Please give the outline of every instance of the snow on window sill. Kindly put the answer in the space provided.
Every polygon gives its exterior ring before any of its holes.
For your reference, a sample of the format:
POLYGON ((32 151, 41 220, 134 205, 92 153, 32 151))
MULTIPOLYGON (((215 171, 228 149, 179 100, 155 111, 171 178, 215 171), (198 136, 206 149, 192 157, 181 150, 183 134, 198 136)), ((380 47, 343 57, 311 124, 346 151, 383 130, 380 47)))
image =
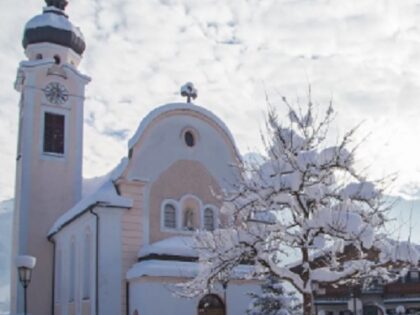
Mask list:
POLYGON ((41 158, 45 160, 65 160, 66 155, 63 153, 44 152, 43 152, 42 153, 41 158))

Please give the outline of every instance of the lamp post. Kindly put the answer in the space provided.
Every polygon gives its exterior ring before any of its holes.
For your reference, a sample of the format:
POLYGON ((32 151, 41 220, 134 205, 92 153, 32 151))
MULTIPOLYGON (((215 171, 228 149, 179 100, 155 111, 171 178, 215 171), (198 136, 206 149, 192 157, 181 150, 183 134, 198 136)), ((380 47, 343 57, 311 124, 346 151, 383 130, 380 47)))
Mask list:
POLYGON ((228 282, 229 280, 227 279, 222 282, 222 286, 224 291, 224 295, 225 309, 225 315, 227 315, 227 306, 228 308, 227 299, 227 292, 228 282))
POLYGON ((22 285, 24 289, 24 314, 27 315, 27 288, 31 280, 32 271, 35 266, 36 262, 36 258, 32 256, 25 255, 21 255, 16 257, 16 266, 18 270, 19 280, 22 285))

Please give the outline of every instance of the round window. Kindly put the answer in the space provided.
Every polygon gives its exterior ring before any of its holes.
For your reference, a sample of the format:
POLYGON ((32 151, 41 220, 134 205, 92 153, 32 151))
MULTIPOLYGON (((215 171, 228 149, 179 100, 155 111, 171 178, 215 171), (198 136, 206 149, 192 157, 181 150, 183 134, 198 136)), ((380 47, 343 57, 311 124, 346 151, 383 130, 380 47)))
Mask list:
POLYGON ((193 133, 190 131, 186 131, 184 135, 184 139, 187 146, 189 147, 193 147, 195 144, 195 139, 193 133))

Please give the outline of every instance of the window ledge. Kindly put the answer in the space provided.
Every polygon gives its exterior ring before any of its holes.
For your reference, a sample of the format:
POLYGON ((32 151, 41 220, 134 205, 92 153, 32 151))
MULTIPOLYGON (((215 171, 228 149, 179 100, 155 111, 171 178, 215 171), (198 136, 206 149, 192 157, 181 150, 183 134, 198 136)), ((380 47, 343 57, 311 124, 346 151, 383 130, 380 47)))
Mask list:
POLYGON ((42 152, 41 157, 42 159, 47 160, 65 160, 66 155, 64 154, 48 152, 42 152))

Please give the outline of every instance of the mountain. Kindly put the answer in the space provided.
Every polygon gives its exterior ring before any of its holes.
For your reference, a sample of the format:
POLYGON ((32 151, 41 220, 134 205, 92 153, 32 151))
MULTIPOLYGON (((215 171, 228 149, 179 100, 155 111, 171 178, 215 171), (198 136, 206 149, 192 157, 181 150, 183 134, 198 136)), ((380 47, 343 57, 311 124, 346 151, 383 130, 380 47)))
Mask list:
POLYGON ((9 288, 10 278, 11 256, 11 248, 13 207, 13 199, 0 202, 0 315, 9 314, 9 298, 10 292, 9 288))
POLYGON ((414 195, 410 197, 414 198, 409 200, 401 197, 391 197, 390 201, 394 203, 392 209, 390 210, 389 217, 393 220, 387 224, 387 229, 386 233, 393 238, 403 241, 408 240, 415 243, 420 244, 420 230, 416 226, 420 220, 420 195, 414 195))

